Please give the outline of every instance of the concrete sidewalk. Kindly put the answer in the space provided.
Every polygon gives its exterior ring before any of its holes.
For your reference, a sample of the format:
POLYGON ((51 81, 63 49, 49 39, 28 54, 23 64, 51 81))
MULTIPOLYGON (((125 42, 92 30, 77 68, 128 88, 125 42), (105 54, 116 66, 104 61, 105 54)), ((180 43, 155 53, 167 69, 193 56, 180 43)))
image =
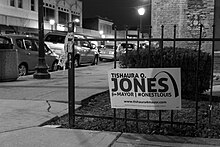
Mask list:
POLYGON ((133 134, 125 133, 123 134, 119 132, 108 132, 85 130, 52 128, 35 127, 31 127, 33 128, 29 128, 2 133, 0 135, 0 146, 3 147, 111 147, 109 146, 116 147, 216 147, 220 145, 220 140, 216 139, 192 138, 183 137, 167 136, 154 135, 138 134, 133 134))
MULTIPOLYGON (((58 117, 68 113, 68 70, 63 71, 51 72, 51 79, 33 79, 33 75, 23 76, 25 77, 19 77, 16 81, 6 82, 0 82, 0 133, 24 128, 35 127, 55 117, 58 117), (48 112, 49 106, 50 108, 48 112)), ((76 105, 76 108, 80 106, 82 100, 84 100, 91 96, 104 91, 108 90, 107 75, 107 71, 113 67, 113 63, 107 63, 102 65, 77 68, 75 74, 75 101, 80 105, 76 105)))
MULTIPOLYGON (((43 123, 56 117, 62 116, 68 112, 67 77, 68 79, 67 71, 60 71, 51 73, 51 79, 45 80, 34 80, 32 75, 19 78, 17 81, 9 82, 0 82, 0 147, 106 147, 110 146, 117 147, 131 146, 146 147, 150 146, 155 147, 159 146, 162 147, 168 146, 179 147, 177 146, 186 147, 201 147, 220 146, 220 140, 216 139, 192 138, 181 137, 137 134, 114 132, 108 132, 85 130, 38 127, 43 123), (49 105, 51 107, 48 112, 49 105)), ((77 69, 75 90, 76 92, 76 98, 79 104, 83 100, 93 95, 108 90, 107 75, 107 71, 113 67, 113 63, 106 63, 91 67, 87 70, 80 68, 77 69), (80 77, 80 75, 86 75, 86 79, 85 76, 80 77)), ((216 89, 214 91, 220 91, 220 87, 216 89)), ((78 107, 81 105, 75 105, 78 107)))

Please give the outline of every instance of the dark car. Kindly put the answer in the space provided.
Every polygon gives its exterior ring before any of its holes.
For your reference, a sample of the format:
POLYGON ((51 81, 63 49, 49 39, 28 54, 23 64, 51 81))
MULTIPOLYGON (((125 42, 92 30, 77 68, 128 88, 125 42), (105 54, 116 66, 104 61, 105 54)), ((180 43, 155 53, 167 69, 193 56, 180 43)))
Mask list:
MULTIPOLYGON (((17 49, 18 55, 18 67, 19 75, 22 76, 28 74, 28 72, 33 71, 34 71, 36 66, 38 63, 39 43, 38 38, 28 36, 24 35, 18 35, 8 34, 6 35, 0 35, 0 49, 5 49, 4 45, 8 44, 8 49, 17 49)), ((51 71, 57 70, 58 62, 58 55, 57 55, 49 49, 47 45, 45 43, 44 47, 45 51, 45 59, 48 66, 51 71)))

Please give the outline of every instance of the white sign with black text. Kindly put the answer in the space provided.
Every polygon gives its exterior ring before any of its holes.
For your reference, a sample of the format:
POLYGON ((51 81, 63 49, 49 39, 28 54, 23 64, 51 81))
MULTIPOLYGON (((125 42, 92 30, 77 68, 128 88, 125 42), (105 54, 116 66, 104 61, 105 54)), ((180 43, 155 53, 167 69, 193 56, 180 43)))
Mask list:
POLYGON ((145 68, 140 69, 132 68, 130 69, 113 69, 108 72, 109 88, 111 103, 111 107, 114 108, 140 109, 147 110, 181 110, 181 73, 180 68, 145 68))

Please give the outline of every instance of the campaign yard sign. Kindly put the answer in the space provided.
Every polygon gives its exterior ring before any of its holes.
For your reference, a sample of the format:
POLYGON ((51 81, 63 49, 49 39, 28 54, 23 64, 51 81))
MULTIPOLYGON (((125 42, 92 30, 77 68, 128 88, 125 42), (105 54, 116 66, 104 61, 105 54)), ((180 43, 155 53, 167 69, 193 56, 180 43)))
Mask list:
POLYGON ((140 69, 132 68, 130 69, 113 69, 108 72, 109 90, 110 93, 111 107, 114 108, 141 109, 150 110, 181 110, 181 75, 180 68, 142 68, 140 69))

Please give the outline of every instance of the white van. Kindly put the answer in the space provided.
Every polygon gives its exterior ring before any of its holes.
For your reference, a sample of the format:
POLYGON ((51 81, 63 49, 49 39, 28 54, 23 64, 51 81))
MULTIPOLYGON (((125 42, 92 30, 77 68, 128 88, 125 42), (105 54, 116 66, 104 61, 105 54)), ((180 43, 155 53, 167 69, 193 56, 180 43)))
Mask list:
MULTIPOLYGON (((89 41, 88 41, 86 36, 81 34, 74 34, 74 53, 74 58, 75 66, 77 67, 81 65, 82 64, 86 64, 90 63, 90 64, 94 65, 98 64, 99 54, 97 49, 95 45, 94 45, 89 41), (76 41, 77 37, 79 39, 84 39, 80 41, 76 41)), ((49 32, 49 33, 45 35, 45 42, 53 51, 61 56, 65 54, 64 47, 65 38, 67 34, 66 32, 49 32)))

